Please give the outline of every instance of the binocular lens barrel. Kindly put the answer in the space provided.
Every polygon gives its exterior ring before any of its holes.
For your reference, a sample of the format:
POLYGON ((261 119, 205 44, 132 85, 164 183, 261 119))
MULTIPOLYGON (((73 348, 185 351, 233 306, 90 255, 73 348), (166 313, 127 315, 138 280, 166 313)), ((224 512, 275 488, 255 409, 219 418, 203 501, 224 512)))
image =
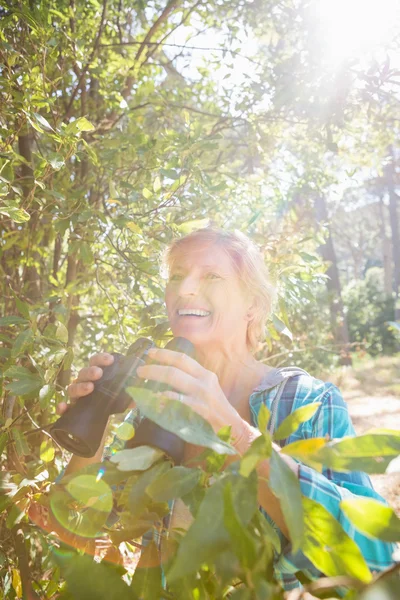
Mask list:
MULTIPOLYGON (((146 338, 139 338, 129 349, 126 356, 114 353, 114 364, 103 368, 103 376, 95 382, 93 392, 80 399, 65 412, 54 424, 49 432, 57 443, 73 454, 86 458, 93 457, 100 446, 110 415, 124 412, 133 399, 125 392, 126 387, 133 386, 155 389, 154 382, 147 384, 142 379, 136 378, 136 370, 138 366, 150 361, 147 356, 148 350, 155 345, 152 341, 146 338)), ((165 430, 143 418, 129 447, 148 445, 158 447, 170 455, 175 462, 180 462, 179 456, 183 455, 183 441, 173 434, 165 430)), ((182 338, 175 338, 167 344, 166 348, 182 352, 194 357, 194 347, 189 340, 182 338)))

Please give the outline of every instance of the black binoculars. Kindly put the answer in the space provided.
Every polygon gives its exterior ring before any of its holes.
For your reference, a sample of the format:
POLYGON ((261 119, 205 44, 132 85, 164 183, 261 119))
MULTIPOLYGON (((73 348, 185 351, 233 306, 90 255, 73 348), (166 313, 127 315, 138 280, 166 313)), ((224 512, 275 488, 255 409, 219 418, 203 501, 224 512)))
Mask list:
MULTIPOLYGON (((129 347, 126 355, 113 352, 114 360, 112 365, 103 367, 103 375, 98 381, 94 382, 94 390, 88 395, 79 400, 53 424, 49 432, 56 442, 69 451, 79 456, 87 458, 94 456, 100 445, 110 415, 124 412, 132 401, 132 397, 126 392, 126 388, 132 386, 139 387, 159 392, 171 388, 158 382, 144 380, 136 376, 136 371, 139 366, 152 362, 148 356, 148 350, 156 345, 148 338, 140 338, 129 347)), ((181 463, 184 450, 184 441, 174 434, 165 430, 147 418, 143 418, 136 430, 133 438, 128 442, 127 447, 131 448, 146 445, 161 449, 177 464, 181 463)), ((195 353, 193 344, 189 340, 178 337, 173 339, 167 344, 166 348, 184 353, 193 357, 195 353)))

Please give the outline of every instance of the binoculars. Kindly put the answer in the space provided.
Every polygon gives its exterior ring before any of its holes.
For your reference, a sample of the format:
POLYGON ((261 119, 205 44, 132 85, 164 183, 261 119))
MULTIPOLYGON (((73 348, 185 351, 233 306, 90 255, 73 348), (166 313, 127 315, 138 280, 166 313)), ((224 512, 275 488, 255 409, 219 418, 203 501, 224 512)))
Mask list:
MULTIPOLYGON (((88 458, 95 455, 100 445, 110 415, 124 412, 132 401, 132 397, 126 392, 126 388, 132 386, 148 389, 154 392, 164 391, 170 387, 158 382, 144 380, 136 376, 136 371, 139 366, 151 363, 147 353, 149 349, 155 346, 151 339, 140 338, 129 347, 126 355, 113 352, 114 360, 112 365, 103 367, 103 375, 99 380, 94 382, 94 390, 88 395, 80 399, 53 424, 49 432, 55 441, 67 450, 81 457, 88 458)), ((143 418, 136 430, 133 438, 128 442, 127 447, 131 448, 146 445, 158 448, 165 452, 176 464, 180 464, 183 457, 184 441, 174 434, 165 430, 147 418, 143 418)), ((184 353, 193 357, 195 353, 193 344, 189 340, 178 337, 173 339, 167 344, 166 348, 184 353)))

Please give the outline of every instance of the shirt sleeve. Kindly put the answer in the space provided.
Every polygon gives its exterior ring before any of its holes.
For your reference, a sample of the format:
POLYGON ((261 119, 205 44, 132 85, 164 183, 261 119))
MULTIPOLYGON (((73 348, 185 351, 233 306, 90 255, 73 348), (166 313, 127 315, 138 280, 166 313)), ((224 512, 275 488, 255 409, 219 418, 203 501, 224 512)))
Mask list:
MULTIPOLYGON (((299 463, 299 481, 302 494, 324 506, 339 522, 348 535, 354 540, 359 547, 370 569, 374 571, 381 571, 394 563, 392 556, 396 547, 395 545, 368 537, 357 531, 340 508, 340 502, 345 499, 360 497, 371 497, 386 504, 384 499, 373 489, 369 476, 362 472, 353 472, 349 473, 337 472, 331 469, 325 469, 320 473, 305 465, 299 463)), ((356 435, 351 420, 347 406, 338 388, 330 383, 324 384, 321 391, 321 382, 315 380, 319 394, 315 395, 303 389, 308 386, 304 379, 314 379, 301 377, 299 384, 300 406, 312 402, 320 402, 321 405, 311 420, 302 424, 294 437, 288 438, 287 443, 300 439, 328 436, 332 439, 356 435)), ((299 570, 304 570, 313 578, 322 575, 301 552, 293 554, 288 542, 278 562, 283 572, 293 573, 299 570)))

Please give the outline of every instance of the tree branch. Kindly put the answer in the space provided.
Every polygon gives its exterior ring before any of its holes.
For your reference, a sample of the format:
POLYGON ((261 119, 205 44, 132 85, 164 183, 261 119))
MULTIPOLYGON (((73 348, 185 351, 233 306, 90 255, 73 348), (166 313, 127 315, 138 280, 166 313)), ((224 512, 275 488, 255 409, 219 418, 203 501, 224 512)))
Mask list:
POLYGON ((96 37, 91 54, 88 61, 87 61, 82 70, 76 86, 75 87, 72 93, 65 113, 64 120, 68 120, 71 115, 70 115, 75 98, 80 88, 86 73, 97 51, 100 46, 100 39, 103 32, 104 28, 107 6, 107 0, 103 0, 103 6, 102 13, 99 26, 96 37))

